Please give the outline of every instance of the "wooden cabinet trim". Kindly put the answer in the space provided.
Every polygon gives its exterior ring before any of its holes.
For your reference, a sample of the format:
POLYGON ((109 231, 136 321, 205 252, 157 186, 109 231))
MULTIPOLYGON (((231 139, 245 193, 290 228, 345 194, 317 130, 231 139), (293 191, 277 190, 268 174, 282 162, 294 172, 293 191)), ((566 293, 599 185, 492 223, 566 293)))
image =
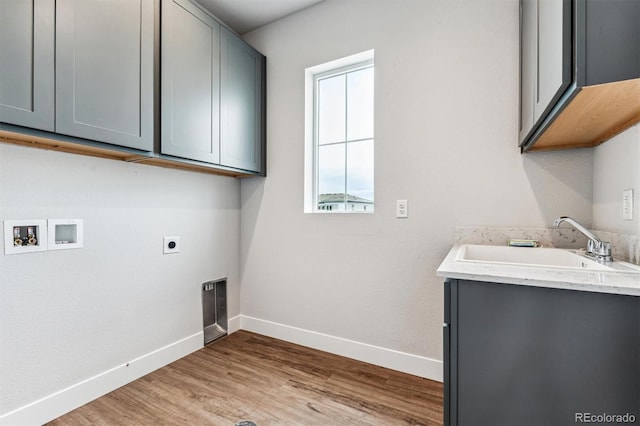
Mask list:
POLYGON ((640 78, 626 81, 602 84, 583 88, 558 116, 535 143, 531 150, 558 149, 595 146, 605 141, 635 124, 640 122, 640 78))

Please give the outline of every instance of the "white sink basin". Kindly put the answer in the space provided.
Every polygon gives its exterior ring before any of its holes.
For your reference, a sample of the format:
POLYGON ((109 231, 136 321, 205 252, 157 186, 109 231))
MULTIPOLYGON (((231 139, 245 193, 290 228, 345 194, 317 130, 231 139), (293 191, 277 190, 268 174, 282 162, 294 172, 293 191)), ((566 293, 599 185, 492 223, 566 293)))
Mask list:
POLYGON ((475 262, 510 265, 532 266, 550 268, 576 269, 598 271, 640 271, 639 267, 623 262, 612 262, 605 265, 586 257, 582 253, 571 250, 552 248, 535 248, 480 245, 462 245, 456 257, 456 261, 465 262, 475 262))

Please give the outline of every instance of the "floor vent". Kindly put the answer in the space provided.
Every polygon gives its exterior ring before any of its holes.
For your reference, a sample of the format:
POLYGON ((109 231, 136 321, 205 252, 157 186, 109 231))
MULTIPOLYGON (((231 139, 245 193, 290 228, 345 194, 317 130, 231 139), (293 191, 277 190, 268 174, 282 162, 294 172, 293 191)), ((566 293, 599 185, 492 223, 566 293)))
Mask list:
POLYGON ((252 421, 247 420, 243 420, 238 422, 233 426, 258 426, 252 421))
POLYGON ((203 321, 204 331, 204 344, 206 345, 222 337, 227 335, 228 327, 227 307, 226 296, 226 278, 214 281, 209 281, 202 284, 203 321))

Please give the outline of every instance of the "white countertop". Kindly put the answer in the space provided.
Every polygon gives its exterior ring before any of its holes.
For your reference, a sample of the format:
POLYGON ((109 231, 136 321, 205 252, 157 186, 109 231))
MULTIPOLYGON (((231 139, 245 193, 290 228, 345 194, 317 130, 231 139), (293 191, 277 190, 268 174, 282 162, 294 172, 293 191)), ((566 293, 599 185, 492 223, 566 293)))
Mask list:
POLYGON ((531 286, 584 291, 626 295, 640 296, 640 272, 596 271, 535 266, 474 261, 475 262, 461 261, 457 260, 458 252, 463 245, 455 245, 450 251, 437 270, 437 275, 441 277, 531 286))

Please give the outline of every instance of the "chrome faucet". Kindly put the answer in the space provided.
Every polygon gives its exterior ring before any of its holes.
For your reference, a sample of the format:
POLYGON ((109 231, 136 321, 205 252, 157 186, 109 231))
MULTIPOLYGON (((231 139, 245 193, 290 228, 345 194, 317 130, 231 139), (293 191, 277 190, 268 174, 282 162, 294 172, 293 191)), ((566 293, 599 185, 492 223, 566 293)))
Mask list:
POLYGON ((563 216, 556 219, 553 224, 556 228, 563 222, 567 222, 577 230, 583 234, 588 238, 586 253, 586 255, 595 258, 595 260, 602 263, 605 262, 609 262, 613 261, 611 254, 611 243, 603 241, 579 223, 570 217, 566 216, 563 216))

